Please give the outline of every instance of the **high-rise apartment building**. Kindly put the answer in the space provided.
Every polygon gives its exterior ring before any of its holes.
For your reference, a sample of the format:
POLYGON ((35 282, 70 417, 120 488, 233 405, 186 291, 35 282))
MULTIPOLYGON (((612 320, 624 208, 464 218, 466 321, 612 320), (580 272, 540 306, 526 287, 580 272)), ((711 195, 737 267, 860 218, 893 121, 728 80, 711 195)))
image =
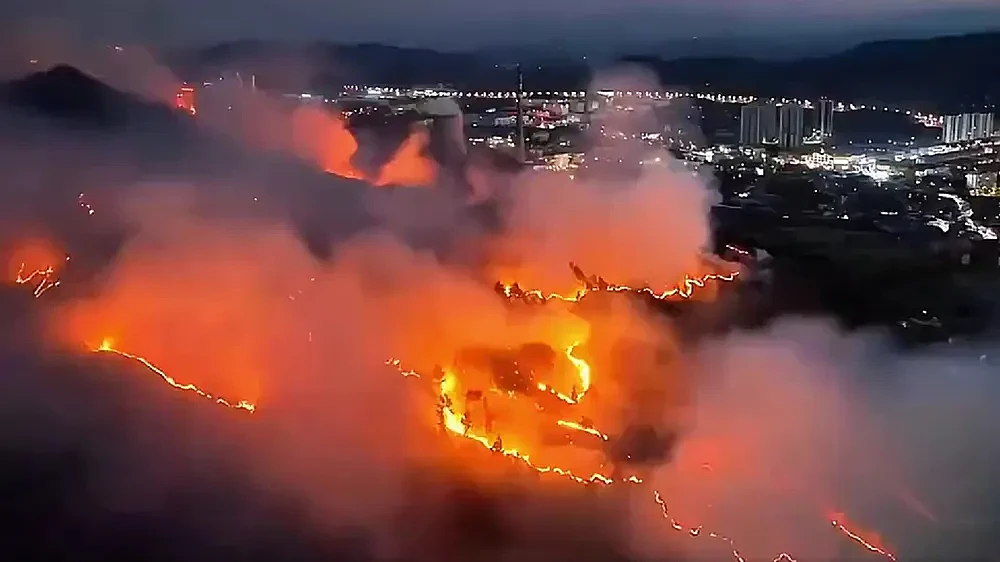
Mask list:
POLYGON ((804 107, 798 104, 784 104, 779 107, 778 126, 778 143, 781 148, 786 149, 791 149, 800 147, 804 144, 805 132, 804 107))
POLYGON ((774 104, 759 103, 744 106, 741 110, 740 129, 740 144, 747 146, 758 146, 764 144, 773 144, 777 142, 778 132, 777 109, 774 104))
POLYGON ((946 143, 955 143, 993 137, 998 133, 995 129, 994 117, 993 113, 965 113, 945 116, 944 121, 942 141, 946 143))
POLYGON ((835 106, 833 100, 820 99, 816 108, 817 130, 821 138, 826 139, 832 137, 833 133, 833 128, 834 110, 835 106))
POLYGON ((754 105, 746 105, 741 108, 740 123, 740 144, 746 146, 752 146, 757 144, 761 141, 759 111, 758 106, 754 105))

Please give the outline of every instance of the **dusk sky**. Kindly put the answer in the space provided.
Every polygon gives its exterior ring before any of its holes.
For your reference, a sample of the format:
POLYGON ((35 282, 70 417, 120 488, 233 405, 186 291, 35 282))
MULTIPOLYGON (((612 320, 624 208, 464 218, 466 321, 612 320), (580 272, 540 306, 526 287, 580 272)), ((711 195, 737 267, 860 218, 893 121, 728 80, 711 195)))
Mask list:
POLYGON ((1000 28, 1000 2, 993 0, 692 0, 507 0, 500 2, 457 0, 177 0, 0 0, 3 22, 16 26, 27 21, 42 19, 48 28, 57 23, 63 32, 108 42, 137 42, 179 44, 202 43, 241 38, 320 40, 347 42, 367 41, 430 47, 464 49, 485 46, 529 44, 607 45, 727 36, 758 37, 781 41, 788 37, 852 35, 893 35, 906 36, 977 31, 1000 28))

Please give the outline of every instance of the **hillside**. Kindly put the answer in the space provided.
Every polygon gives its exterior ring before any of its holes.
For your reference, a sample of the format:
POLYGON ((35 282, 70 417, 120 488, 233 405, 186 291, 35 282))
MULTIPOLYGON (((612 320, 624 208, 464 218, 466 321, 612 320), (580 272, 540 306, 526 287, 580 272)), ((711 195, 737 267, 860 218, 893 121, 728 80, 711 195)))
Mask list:
POLYGON ((64 124, 97 129, 116 129, 142 123, 176 128, 183 123, 183 116, 166 105, 147 101, 115 89, 71 66, 59 65, 45 71, 32 74, 0 85, 0 104, 11 110, 16 110, 28 115, 56 120, 64 124))

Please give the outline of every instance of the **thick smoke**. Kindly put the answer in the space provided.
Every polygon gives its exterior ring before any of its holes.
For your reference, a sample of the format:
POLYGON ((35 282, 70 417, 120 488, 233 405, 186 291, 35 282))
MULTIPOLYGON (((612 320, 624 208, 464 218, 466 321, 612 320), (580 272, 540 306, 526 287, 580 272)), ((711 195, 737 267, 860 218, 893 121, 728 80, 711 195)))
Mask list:
MULTIPOLYGON (((498 243, 496 258, 501 276, 515 275, 531 285, 563 290, 573 286, 573 279, 564 263, 571 259, 588 273, 601 275, 611 282, 640 285, 673 283, 688 275, 703 274, 700 256, 710 245, 709 207, 717 195, 713 187, 693 175, 661 149, 654 148, 630 136, 656 121, 652 108, 640 106, 640 110, 610 108, 594 117, 601 127, 591 129, 592 143, 601 145, 597 153, 632 162, 644 162, 638 177, 591 180, 559 174, 526 174, 515 185, 509 217, 507 236, 498 243), (625 139, 619 139, 616 132, 630 135, 625 139)), ((597 87, 626 91, 652 89, 657 86, 643 74, 617 72, 597 77, 597 87)))
MULTIPOLYGON (((2 231, 9 272, 57 263, 63 283, 35 300, 25 286, 3 288, 4 345, 3 452, 15 491, 8 494, 25 545, 56 560, 87 546, 98 556, 152 551, 157 559, 303 559, 371 555, 400 559, 725 558, 732 547, 707 535, 717 528, 753 560, 786 550, 800 560, 874 557, 831 528, 828 513, 845 512, 852 523, 878 530, 900 554, 987 553, 987 472, 997 466, 989 445, 995 432, 989 401, 995 394, 978 354, 899 358, 872 336, 845 336, 821 321, 787 320, 767 330, 684 343, 668 320, 622 297, 579 314, 564 306, 510 307, 492 291, 496 278, 554 291, 576 288, 568 261, 615 282, 671 285, 705 267, 700 258, 710 241, 707 213, 713 190, 666 155, 630 146, 613 148, 625 157, 661 159, 664 166, 645 168, 638 180, 572 180, 527 171, 515 179, 502 232, 489 232, 468 215, 464 201, 439 190, 386 190, 291 163, 260 151, 288 152, 321 169, 342 153, 308 153, 292 133, 274 147, 265 127, 257 145, 180 152, 171 175, 122 150, 122 140, 66 138, 55 129, 37 129, 28 148, 5 142, 0 162, 9 165, 3 206, 20 216, 2 231), (436 435, 433 390, 385 365, 393 357, 424 373, 469 347, 514 347, 535 341, 560 349, 579 341, 595 372, 591 414, 611 434, 638 423, 680 435, 671 460, 644 470, 645 485, 586 490, 547 477, 527 484, 481 450, 436 435), (108 338, 121 350, 145 356, 172 376, 230 400, 248 399, 259 407, 252 416, 169 387, 135 361, 92 351, 108 338), (656 488, 679 523, 706 528, 699 538, 673 530, 652 499, 656 488), (41 529, 68 537, 64 551, 40 538, 41 529), (34 162, 63 162, 55 178, 34 162), (322 256, 303 233, 321 232, 322 256), (91 216, 76 199, 82 191, 95 211, 91 216)), ((600 452, 548 451, 569 463, 599 463, 600 452)), ((510 440, 540 446, 527 418, 510 440)))

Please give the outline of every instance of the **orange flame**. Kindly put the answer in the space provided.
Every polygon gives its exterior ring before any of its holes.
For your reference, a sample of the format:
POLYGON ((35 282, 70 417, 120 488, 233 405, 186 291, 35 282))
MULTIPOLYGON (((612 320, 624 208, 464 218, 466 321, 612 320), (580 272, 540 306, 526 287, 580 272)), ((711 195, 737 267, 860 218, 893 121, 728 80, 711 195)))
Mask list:
POLYGON ((325 172, 349 179, 364 179, 364 174, 354 166, 353 159, 358 149, 358 143, 339 114, 332 114, 321 109, 307 106, 300 106, 292 113, 292 132, 294 145, 299 152, 314 160, 325 172))
MULTIPOLYGON (((504 447, 502 437, 497 433, 491 440, 486 433, 479 433, 474 430, 465 412, 460 413, 456 405, 460 401, 457 390, 458 378, 452 369, 444 369, 437 383, 439 398, 437 410, 441 426, 449 433, 479 444, 484 448, 501 456, 514 459, 523 465, 541 474, 555 474, 582 485, 596 484, 609 485, 616 482, 627 483, 642 483, 641 479, 635 476, 618 479, 596 472, 587 477, 576 474, 569 470, 557 466, 536 464, 529 455, 514 448, 504 447)), ((587 362, 572 355, 573 351, 579 344, 575 343, 564 351, 575 367, 582 389, 589 389, 591 385, 591 368, 587 362)), ((607 441, 608 437, 597 429, 573 422, 560 420, 556 423, 561 427, 585 432, 607 441)), ((415 371, 404 369, 398 359, 390 359, 385 363, 395 368, 404 377, 425 378, 415 371)), ((549 390, 568 403, 576 404, 582 396, 582 391, 574 399, 549 390)))
POLYGON ((378 186, 396 185, 401 186, 425 186, 434 183, 437 171, 435 163, 426 157, 424 153, 429 143, 429 137, 426 129, 420 128, 412 131, 397 149, 389 161, 384 164, 377 174, 377 178, 374 183, 378 186))

